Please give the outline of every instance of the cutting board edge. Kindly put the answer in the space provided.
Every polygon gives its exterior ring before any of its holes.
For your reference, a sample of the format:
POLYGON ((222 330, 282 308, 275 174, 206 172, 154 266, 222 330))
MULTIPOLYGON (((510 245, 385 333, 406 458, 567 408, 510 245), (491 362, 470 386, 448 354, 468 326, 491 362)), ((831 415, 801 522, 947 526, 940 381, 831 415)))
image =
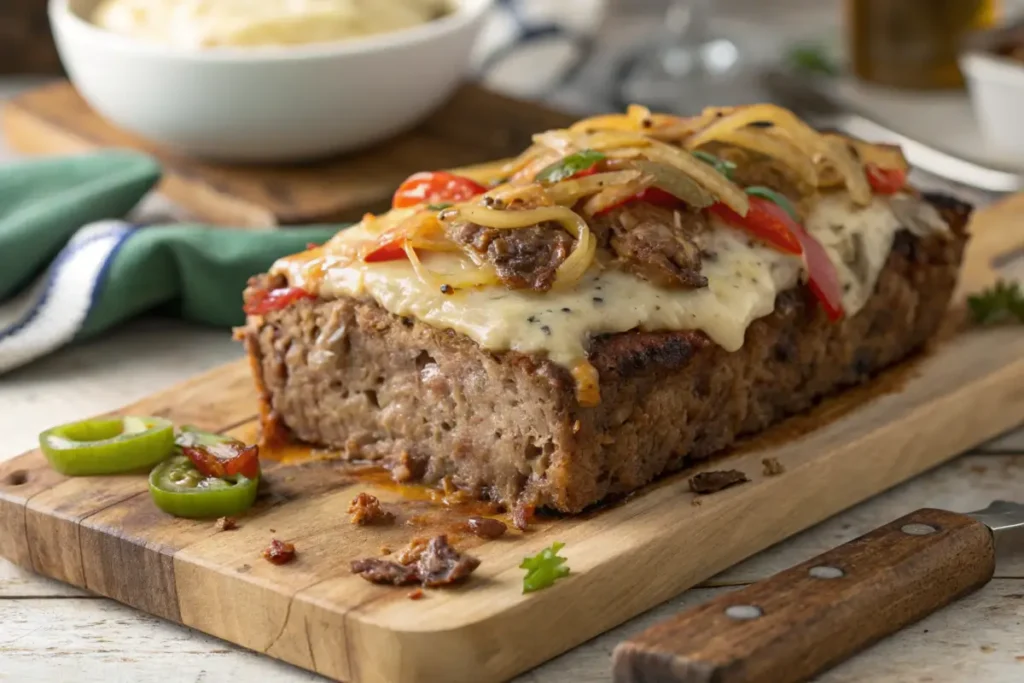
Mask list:
MULTIPOLYGON (((788 526, 775 527, 774 535, 761 534, 757 543, 749 544, 724 556, 697 572, 682 576, 668 584, 655 585, 656 589, 606 612, 606 621, 590 620, 585 631, 577 629, 571 639, 546 638, 531 651, 530 661, 524 667, 521 659, 498 670, 486 670, 497 680, 544 661, 681 592, 733 564, 871 496, 952 458, 963 449, 997 435, 1020 421, 1021 409, 1014 413, 1018 417, 1010 419, 1006 404, 1018 409, 1024 406, 1024 392, 1015 389, 1018 384, 1024 385, 1024 358, 1008 365, 1001 365, 945 397, 938 399, 938 403, 959 403, 965 394, 982 395, 995 389, 996 398, 989 392, 988 402, 1003 403, 1004 410, 985 410, 986 426, 963 439, 941 439, 934 448, 910 461, 902 460, 902 469, 886 471, 882 485, 869 483, 854 491, 847 490, 847 497, 819 494, 828 505, 823 507, 801 503, 805 512, 796 522, 792 517, 788 526)), ((424 681, 432 678, 407 677, 404 672, 427 669, 436 664, 436 654, 444 641, 449 649, 464 649, 467 643, 479 643, 482 636, 485 641, 506 628, 511 611, 532 624, 540 613, 549 614, 556 596, 571 603, 582 597, 565 590, 573 585, 571 580, 556 585, 556 589, 515 600, 501 609, 491 609, 479 618, 462 623, 436 624, 433 630, 416 630, 393 620, 381 622, 372 611, 365 612, 359 607, 331 615, 342 619, 356 648, 380 652, 380 648, 392 648, 401 642, 402 656, 383 662, 383 671, 361 665, 359 683, 376 683, 380 681, 424 681), (386 667, 398 667, 397 671, 386 667)), ((749 507, 750 490, 738 487, 707 498, 700 510, 705 517, 720 509, 737 511, 749 507)), ((288 653, 298 652, 298 643, 287 642, 291 636, 286 615, 277 636, 285 635, 285 642, 274 640, 271 645, 283 651, 271 655, 311 669, 306 657, 288 653)), ((69 534, 85 534, 87 525, 73 515, 65 515, 58 522, 59 531, 55 537, 70 538, 69 534)), ((587 588, 581 584, 597 580, 609 562, 623 561, 621 556, 605 561, 573 576, 580 590, 587 588)), ((811 476, 810 472, 794 468, 778 479, 759 481, 758 486, 793 486, 796 477, 811 476)), ((916 405, 906 419, 928 422, 936 401, 916 405)), ((0 489, 0 507, 21 507, 22 515, 38 494, 19 502, 0 489)), ((307 611, 323 608, 313 603, 306 604, 305 589, 299 589, 291 596, 288 613, 297 602, 307 611)), ((623 506, 601 514, 614 523, 615 512, 637 510, 647 496, 642 496, 623 506)), ((123 597, 85 580, 71 583, 123 601, 123 597)), ((860 410, 880 410, 875 404, 869 403, 835 423, 831 428, 842 428, 844 420, 857 421, 860 410)), ((215 628, 203 628, 207 633, 234 642, 241 640, 236 634, 215 628)), ((236 361, 207 375, 220 378, 224 371, 239 372, 244 361, 236 361)), ((947 344, 944 352, 933 356, 932 364, 943 362, 946 356, 963 355, 947 344)), ((16 466, 27 457, 39 464, 39 453, 31 452, 11 462, 16 466)), ((585 541, 568 536, 568 549, 584 547, 585 541)), ((892 438, 873 430, 865 433, 860 439, 892 438)), ((175 618, 173 611, 145 609, 165 618, 175 618)), ((752 463, 764 456, 765 452, 755 451, 745 455, 752 463)), ((653 549, 665 541, 652 538, 645 543, 653 549)), ((749 470, 749 464, 736 465, 736 456, 727 456, 730 464, 749 470)), ((810 468, 824 467, 819 458, 807 463, 810 468)), ((887 429, 894 429, 907 422, 889 421, 887 429)), ((656 497, 666 495, 664 487, 650 494, 656 497)), ((806 439, 825 438, 819 433, 811 433, 806 439)), ((39 570, 29 551, 29 565, 39 570)), ((646 505, 656 507, 665 503, 654 500, 646 505)), ((855 448, 857 444, 848 444, 840 453, 855 448)), ((337 671, 321 670, 326 675, 337 675, 337 671)), ((474 668, 476 680, 484 669, 474 668)), ((7 555, 9 548, 0 547, 0 554, 7 555)), ((0 473, 11 471, 6 462, 0 473)), ((416 609, 423 603, 408 602, 416 609)), ((841 458, 837 453, 822 458, 841 458)), ((0 519, 8 518, 8 514, 0 513, 0 519)), ((251 641, 242 644, 251 647, 255 643, 251 641)), ((253 641, 264 641, 270 634, 253 641)), ((374 661, 372 657, 363 657, 364 661, 374 661)), ((785 449, 792 446, 786 444, 778 448, 785 449)), ((448 677, 453 683, 461 679, 448 677)), ((685 526, 681 519, 676 526, 685 526)))

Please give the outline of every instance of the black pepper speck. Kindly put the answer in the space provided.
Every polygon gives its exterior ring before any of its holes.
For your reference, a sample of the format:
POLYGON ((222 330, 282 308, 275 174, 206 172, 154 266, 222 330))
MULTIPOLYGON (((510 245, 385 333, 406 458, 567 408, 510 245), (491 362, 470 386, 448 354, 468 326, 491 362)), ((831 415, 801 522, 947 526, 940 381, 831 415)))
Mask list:
POLYGON ((542 331, 545 335, 550 336, 551 334, 551 329, 548 325, 544 325, 540 327, 542 331))
POLYGON ((453 294, 455 290, 451 285, 447 284, 442 284, 440 288, 441 293, 447 295, 453 294))
POLYGON ((564 307, 560 310, 564 313, 571 313, 571 308, 565 307, 564 307))
POLYGON ((536 317, 531 315, 527 319, 529 323, 537 323, 538 321, 536 317))
POLYGON ((593 297, 592 300, 594 304, 600 305, 604 303, 604 299, 600 297, 593 297))

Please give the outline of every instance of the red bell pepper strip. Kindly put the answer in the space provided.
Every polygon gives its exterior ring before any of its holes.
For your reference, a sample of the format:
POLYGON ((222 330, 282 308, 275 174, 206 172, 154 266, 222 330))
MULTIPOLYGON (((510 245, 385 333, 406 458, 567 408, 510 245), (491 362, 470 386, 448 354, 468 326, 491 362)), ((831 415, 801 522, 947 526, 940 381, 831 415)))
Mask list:
POLYGON ((404 248, 407 239, 405 235, 397 234, 385 233, 363 253, 363 261, 369 263, 399 260, 407 258, 404 248))
POLYGON ((907 172, 902 169, 888 169, 882 168, 875 164, 869 163, 865 168, 867 178, 870 185, 875 193, 885 195, 889 195, 897 193, 905 188, 907 181, 907 172))
POLYGON ((251 479, 258 477, 260 472, 258 453, 258 446, 246 446, 243 442, 233 440, 209 445, 181 446, 183 453, 193 464, 198 471, 204 476, 221 478, 230 476, 241 475, 251 479))
POLYGON ((255 291, 244 305, 243 309, 246 314, 253 315, 264 315, 268 313, 281 310, 302 299, 316 299, 315 295, 299 287, 288 287, 271 290, 255 291))
POLYGON ((394 195, 392 204, 394 208, 404 208, 426 203, 434 204, 453 201, 463 201, 486 192, 487 188, 468 178, 442 171, 416 173, 403 182, 394 195))
POLYGON ((731 225, 747 231, 782 252, 799 255, 804 251, 795 229, 799 225, 785 209, 772 202, 757 196, 749 196, 749 211, 746 216, 742 216, 720 202, 710 206, 709 211, 731 225))
POLYGON ((842 303, 842 287, 835 267, 821 243, 811 235, 800 225, 796 225, 795 233, 803 246, 804 259, 808 272, 808 286, 819 301, 824 309, 830 321, 836 322, 843 318, 845 312, 842 303))

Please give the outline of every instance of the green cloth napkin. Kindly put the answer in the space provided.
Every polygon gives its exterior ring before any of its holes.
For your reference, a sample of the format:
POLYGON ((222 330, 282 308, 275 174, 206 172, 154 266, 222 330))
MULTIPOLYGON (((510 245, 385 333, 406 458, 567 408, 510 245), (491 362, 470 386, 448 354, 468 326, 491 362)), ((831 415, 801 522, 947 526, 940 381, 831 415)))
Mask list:
POLYGON ((110 151, 79 156, 25 161, 0 168, 0 372, 19 366, 75 340, 95 336, 132 317, 155 310, 200 323, 228 328, 243 323, 241 294, 250 276, 268 269, 278 257, 304 250, 308 242, 324 242, 343 226, 321 226, 261 231, 187 224, 136 226, 122 219, 160 180, 160 168, 150 157, 132 152, 110 151))

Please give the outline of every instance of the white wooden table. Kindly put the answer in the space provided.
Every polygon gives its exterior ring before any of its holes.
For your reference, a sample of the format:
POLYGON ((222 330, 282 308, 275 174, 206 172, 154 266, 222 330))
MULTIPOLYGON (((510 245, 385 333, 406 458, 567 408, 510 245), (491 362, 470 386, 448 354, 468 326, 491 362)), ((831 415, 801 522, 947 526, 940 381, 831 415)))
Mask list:
MULTIPOLYGON (((315 681, 321 678, 106 600, 22 571, 0 559, 0 680, 13 682, 142 683, 283 681, 315 681)), ((242 355, 226 331, 200 328, 174 321, 149 318, 132 323, 97 341, 67 349, 0 379, 0 460, 34 447, 37 433, 48 426, 113 409, 242 355)), ((770 575, 922 506, 935 506, 963 512, 982 507, 995 498, 1024 498, 1024 429, 979 448, 949 464, 844 513, 757 556, 656 609, 522 676, 520 681, 602 683, 609 681, 609 653, 616 643, 652 623, 717 594, 770 575)), ((821 677, 825 682, 944 683, 969 680, 1002 683, 1024 681, 1024 555, 999 567, 995 581, 976 593, 879 644, 821 677)), ((14 86, 0 82, 0 98, 14 86)), ((7 157, 0 139, 0 161, 7 157)))

